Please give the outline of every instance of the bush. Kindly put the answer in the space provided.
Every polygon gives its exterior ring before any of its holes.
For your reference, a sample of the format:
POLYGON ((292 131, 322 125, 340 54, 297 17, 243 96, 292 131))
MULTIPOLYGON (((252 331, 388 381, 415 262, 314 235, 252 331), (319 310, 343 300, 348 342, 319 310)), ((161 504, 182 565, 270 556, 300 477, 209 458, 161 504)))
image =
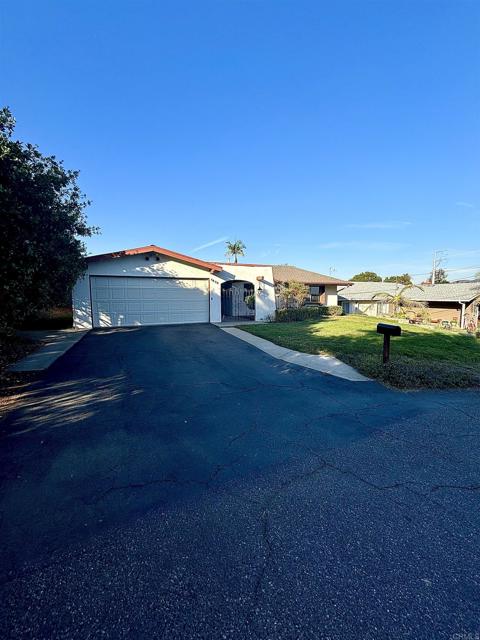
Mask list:
POLYGON ((318 319, 319 317, 332 316, 337 316, 342 314, 342 306, 323 306, 319 305, 317 306, 304 306, 299 308, 293 309, 288 308, 282 309, 276 311, 276 322, 292 322, 313 319, 318 319))
POLYGON ((44 156, 35 145, 24 143, 13 138, 15 120, 7 107, 0 110, 0 255, 0 328, 16 327, 27 317, 55 305, 61 304, 79 277, 85 270, 86 249, 81 239, 96 233, 96 228, 88 226, 85 214, 88 203, 77 184, 78 172, 66 169, 54 156, 44 156))
POLYGON ((73 326, 73 317, 71 308, 57 307, 48 311, 40 312, 34 315, 29 316, 21 323, 20 328, 28 330, 50 330, 70 328, 73 326))

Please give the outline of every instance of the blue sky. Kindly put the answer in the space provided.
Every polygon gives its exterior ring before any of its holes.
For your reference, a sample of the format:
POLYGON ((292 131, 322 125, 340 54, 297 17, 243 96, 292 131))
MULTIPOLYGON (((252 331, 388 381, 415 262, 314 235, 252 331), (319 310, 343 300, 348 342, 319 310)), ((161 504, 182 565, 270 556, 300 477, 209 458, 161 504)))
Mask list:
MULTIPOLYGON (((103 230, 87 244, 93 253, 153 243, 206 259, 223 259, 224 238, 241 238, 247 246, 247 262, 287 262, 326 273, 333 267, 341 278, 369 268, 385 276, 405 271, 427 273, 433 249, 448 249, 447 269, 480 268, 480 3, 460 1, 311 2, 274 0, 121 1, 17 0, 1 7, 1 103, 10 105, 18 121, 16 135, 63 159, 67 167, 81 169, 81 186, 93 202, 88 219, 103 230)), ((470 275, 473 269, 451 272, 456 278, 470 275)))

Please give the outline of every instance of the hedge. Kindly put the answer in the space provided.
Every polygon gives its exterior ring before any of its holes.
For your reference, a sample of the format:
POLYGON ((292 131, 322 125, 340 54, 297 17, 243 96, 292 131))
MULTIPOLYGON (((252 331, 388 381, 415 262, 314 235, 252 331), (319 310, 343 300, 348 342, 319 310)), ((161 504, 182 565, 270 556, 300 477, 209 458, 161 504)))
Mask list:
POLYGON ((24 321, 20 324, 20 329, 33 330, 49 330, 69 328, 73 327, 73 317, 71 308, 57 307, 47 311, 38 312, 37 314, 27 316, 24 321))
POLYGON ((320 317, 331 316, 337 316, 342 314, 342 306, 320 306, 307 306, 296 308, 289 308, 277 310, 275 318, 277 322, 289 322, 300 321, 310 319, 316 319, 320 317))

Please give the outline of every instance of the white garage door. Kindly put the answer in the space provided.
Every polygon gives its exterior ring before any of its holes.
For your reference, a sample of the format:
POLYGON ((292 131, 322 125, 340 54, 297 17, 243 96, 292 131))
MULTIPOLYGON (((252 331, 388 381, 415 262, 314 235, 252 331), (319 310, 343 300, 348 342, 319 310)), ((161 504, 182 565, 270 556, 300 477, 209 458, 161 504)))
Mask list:
POLYGON ((108 327, 146 325, 209 322, 209 281, 205 279, 178 279, 147 277, 118 277, 92 276, 90 280, 91 284, 93 327, 108 327))

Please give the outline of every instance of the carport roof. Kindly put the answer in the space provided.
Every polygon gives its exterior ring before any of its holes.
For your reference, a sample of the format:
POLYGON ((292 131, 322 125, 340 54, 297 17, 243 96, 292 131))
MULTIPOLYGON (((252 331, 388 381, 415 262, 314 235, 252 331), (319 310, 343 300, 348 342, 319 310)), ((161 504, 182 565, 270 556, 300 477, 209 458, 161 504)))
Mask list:
POLYGON ((212 272, 218 272, 223 270, 218 264, 208 262, 189 256, 160 247, 152 244, 147 246, 129 249, 124 249, 119 251, 89 256, 87 259, 88 262, 93 262, 141 254, 155 253, 160 254, 185 263, 194 265, 208 270, 212 272))

